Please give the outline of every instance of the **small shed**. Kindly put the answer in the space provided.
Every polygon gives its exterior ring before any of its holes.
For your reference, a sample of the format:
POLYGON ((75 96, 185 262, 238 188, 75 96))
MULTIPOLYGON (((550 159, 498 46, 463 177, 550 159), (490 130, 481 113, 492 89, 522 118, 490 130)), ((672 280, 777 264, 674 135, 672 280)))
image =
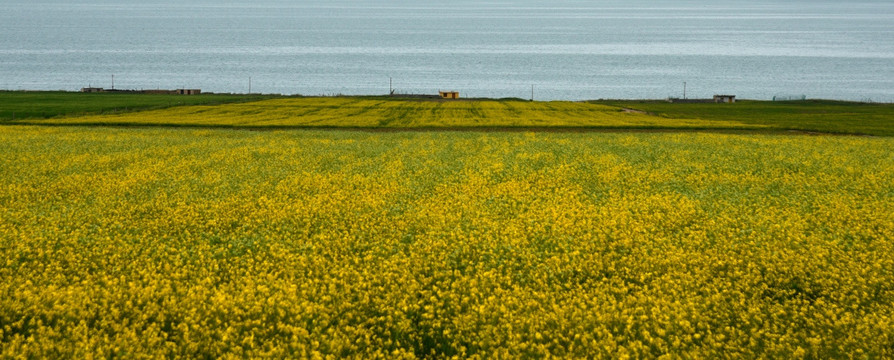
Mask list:
POLYGON ((177 94, 184 95, 197 95, 201 93, 201 90, 199 89, 177 89, 177 94))
POLYGON ((81 89, 81 92, 86 93, 103 92, 104 90, 103 88, 93 87, 86 87, 81 89))
POLYGON ((715 103, 735 103, 736 99, 735 95, 714 95, 713 99, 715 103))
POLYGON ((439 94, 441 98, 448 99, 458 99, 459 97, 459 92, 455 91, 439 91, 439 94))

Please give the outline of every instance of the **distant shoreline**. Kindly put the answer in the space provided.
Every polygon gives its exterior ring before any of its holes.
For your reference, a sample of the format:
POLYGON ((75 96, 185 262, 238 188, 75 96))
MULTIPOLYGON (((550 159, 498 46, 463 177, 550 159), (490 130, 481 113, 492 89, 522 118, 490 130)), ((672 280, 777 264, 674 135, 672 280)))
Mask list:
MULTIPOLYGON (((243 93, 221 92, 200 92, 202 93, 180 96, 204 96, 208 95, 219 96, 244 97, 291 98, 375 98, 405 100, 469 101, 531 101, 533 100, 517 97, 461 97, 457 99, 444 99, 435 94, 397 94, 393 95, 383 94, 315 94, 243 93)), ((53 94, 98 94, 121 95, 148 95, 152 96, 165 95, 176 95, 171 93, 163 93, 155 89, 107 89, 106 91, 93 93, 67 90, 0 90, 0 93, 53 94)), ((667 98, 607 98, 572 100, 552 99, 548 100, 532 99, 536 102, 666 102, 672 100, 679 102, 690 101, 694 102, 701 101, 709 102, 710 98, 688 98, 684 99, 673 97, 667 98)), ((737 98, 737 101, 754 102, 810 102, 866 104, 894 104, 894 102, 862 101, 827 98, 807 98, 800 100, 784 100, 737 98)), ((168 90, 162 89, 162 91, 172 92, 177 90, 168 90)))

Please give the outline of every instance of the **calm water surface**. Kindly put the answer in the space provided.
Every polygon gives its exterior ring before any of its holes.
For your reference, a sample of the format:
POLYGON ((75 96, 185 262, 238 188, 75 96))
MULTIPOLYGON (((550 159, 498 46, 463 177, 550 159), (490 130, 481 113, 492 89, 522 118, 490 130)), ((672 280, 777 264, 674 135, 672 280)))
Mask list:
POLYGON ((593 1, 560 0, 542 1, 380 1, 90 0, 80 1, 2 0, 0 8, 0 89, 77 89, 88 86, 110 87, 113 73, 116 88, 196 88, 216 92, 248 92, 256 92, 294 94, 383 94, 389 91, 389 77, 398 93, 433 93, 440 89, 460 91, 462 96, 513 97, 530 98, 532 85, 537 99, 658 98, 682 96, 684 81, 690 98, 729 92, 745 98, 768 99, 781 94, 838 99, 894 102, 894 1, 593 1))

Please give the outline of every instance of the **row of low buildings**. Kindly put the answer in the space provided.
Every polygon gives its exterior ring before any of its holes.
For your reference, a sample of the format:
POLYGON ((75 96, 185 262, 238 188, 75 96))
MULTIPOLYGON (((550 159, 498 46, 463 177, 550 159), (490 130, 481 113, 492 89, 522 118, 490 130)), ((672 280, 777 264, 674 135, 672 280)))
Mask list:
MULTIPOLYGON (((172 90, 162 89, 140 90, 131 90, 109 89, 94 87, 86 87, 81 89, 81 92, 86 93, 104 93, 108 92, 123 93, 157 94, 189 95, 196 95, 201 94, 201 89, 178 89, 172 90)), ((455 91, 439 91, 439 97, 445 99, 459 99, 459 92, 455 91)))
MULTIPOLYGON (((710 99, 689 99, 669 98, 668 101, 674 103, 736 103, 736 95, 715 95, 710 99)), ((439 97, 445 99, 459 99, 459 92, 455 91, 439 91, 439 97)))
POLYGON ((712 99, 691 99, 669 98, 667 102, 676 103, 736 103, 736 95, 714 95, 712 99))
POLYGON ((91 87, 81 88, 81 92, 88 93, 104 93, 108 92, 119 93, 128 93, 151 94, 159 94, 182 95, 196 95, 201 94, 201 89, 181 89, 169 90, 165 89, 143 90, 131 90, 109 89, 91 87))

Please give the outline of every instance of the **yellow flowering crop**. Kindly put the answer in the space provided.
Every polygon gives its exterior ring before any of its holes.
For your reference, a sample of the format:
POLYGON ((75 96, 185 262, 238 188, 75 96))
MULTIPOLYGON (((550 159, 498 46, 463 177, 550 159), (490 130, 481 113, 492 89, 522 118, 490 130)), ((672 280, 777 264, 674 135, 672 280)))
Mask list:
POLYGON ((671 119, 638 113, 624 112, 620 108, 590 103, 561 101, 541 102, 480 100, 482 101, 455 101, 399 100, 345 97, 341 98, 287 98, 235 104, 184 106, 160 110, 112 115, 101 115, 27 121, 34 123, 75 124, 182 125, 253 127, 279 127, 288 126, 311 127, 479 127, 483 126, 500 127, 551 127, 668 128, 761 128, 766 126, 726 120, 721 121, 700 119, 671 119))
POLYGON ((41 358, 283 358, 526 358, 551 356, 577 358, 894 358, 894 138, 650 133, 550 133, 285 131, 57 128, 6 126, 0 130, 0 357, 41 358))

